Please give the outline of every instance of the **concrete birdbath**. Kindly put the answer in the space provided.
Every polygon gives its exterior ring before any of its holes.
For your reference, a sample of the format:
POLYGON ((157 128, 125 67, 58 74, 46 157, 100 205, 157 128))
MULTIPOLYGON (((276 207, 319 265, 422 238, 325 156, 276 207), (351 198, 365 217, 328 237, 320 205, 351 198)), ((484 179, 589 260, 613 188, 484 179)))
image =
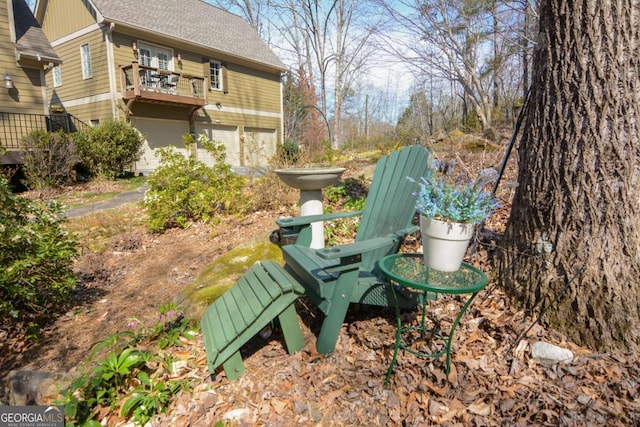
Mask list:
MULTIPOLYGON (((278 169, 274 171, 284 183, 292 187, 300 190, 300 196, 301 216, 316 215, 323 215, 322 194, 321 189, 337 183, 345 169, 336 167, 310 167, 308 168, 296 168, 278 169)), ((311 248, 319 249, 324 247, 324 238, 323 221, 311 223, 312 237, 311 248)))

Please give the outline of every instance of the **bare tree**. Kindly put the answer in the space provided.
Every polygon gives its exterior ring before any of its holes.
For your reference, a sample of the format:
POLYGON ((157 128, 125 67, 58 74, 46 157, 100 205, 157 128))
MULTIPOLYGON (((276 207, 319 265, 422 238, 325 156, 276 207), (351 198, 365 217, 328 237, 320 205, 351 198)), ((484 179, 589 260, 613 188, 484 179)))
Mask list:
POLYGON ((502 280, 507 290, 520 304, 547 324, 561 330, 577 343, 599 350, 624 349, 636 352, 640 346, 640 167, 640 0, 622 0, 614 2, 594 0, 542 0, 540 4, 540 25, 534 59, 532 93, 519 150, 519 183, 498 260, 502 280))
POLYGON ((385 5, 393 25, 393 31, 386 46, 394 55, 411 64, 424 74, 458 83, 463 89, 465 101, 470 103, 484 127, 490 127, 492 106, 489 94, 489 83, 481 77, 488 59, 484 51, 489 42, 488 37, 493 30, 493 22, 491 18, 491 3, 487 0, 428 0, 421 2, 413 2, 402 0, 392 5, 388 1, 385 5))
POLYGON ((302 26, 302 29, 289 29, 289 40, 297 40, 294 49, 305 48, 306 54, 307 64, 317 72, 314 77, 318 82, 322 113, 329 118, 330 103, 333 107, 333 133, 332 147, 337 149, 342 137, 342 106, 346 95, 359 75, 364 70, 371 51, 367 42, 375 27, 370 14, 367 14, 366 4, 355 0, 335 0, 328 2, 317 0, 306 0, 298 3, 296 8, 291 2, 287 8, 293 14, 292 21, 302 26), (329 99, 329 78, 333 72, 333 99, 329 99), (304 44, 299 41, 299 36, 304 37, 304 44), (295 36, 290 35, 295 31, 295 36))
POLYGON ((269 7, 269 0, 213 0, 208 2, 217 6, 231 12, 236 13, 243 17, 251 26, 259 32, 261 32, 263 26, 262 22, 265 18, 265 13, 269 7))

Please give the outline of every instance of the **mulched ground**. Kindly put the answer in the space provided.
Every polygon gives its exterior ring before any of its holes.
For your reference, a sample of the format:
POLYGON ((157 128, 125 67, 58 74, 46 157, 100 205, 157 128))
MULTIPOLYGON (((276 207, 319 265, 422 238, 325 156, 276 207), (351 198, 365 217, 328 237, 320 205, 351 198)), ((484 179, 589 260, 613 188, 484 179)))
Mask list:
MULTIPOLYGON (((479 294, 457 330, 453 345, 452 372, 446 377, 444 356, 437 359, 426 359, 401 351, 388 386, 383 384, 393 349, 395 321, 392 310, 352 305, 335 351, 330 357, 315 353, 315 341, 322 317, 309 301, 302 299, 298 306, 307 345, 301 352, 289 356, 284 349, 282 336, 276 329, 269 339, 255 337, 244 356, 247 372, 236 381, 229 383, 222 372, 209 381, 201 382, 190 395, 182 395, 169 412, 156 418, 152 425, 180 425, 203 426, 222 420, 232 425, 368 426, 372 425, 405 426, 529 426, 533 425, 554 426, 640 426, 640 397, 638 355, 609 355, 593 353, 568 341, 562 335, 533 324, 520 312, 513 309, 497 283, 493 282, 479 294), (546 366, 536 363, 530 356, 530 345, 536 341, 549 342, 571 350, 576 355, 572 362, 546 366)), ((428 317, 445 332, 464 301, 457 297, 449 296, 430 303, 428 317)), ((195 365, 183 373, 184 377, 201 378, 208 376, 200 337, 190 349, 189 364, 195 365)), ((418 313, 404 312, 403 322, 418 322, 418 313)))
MULTIPOLYGON (((640 397, 638 355, 593 353, 568 341, 564 336, 541 327, 512 306, 500 287, 500 279, 492 275, 490 259, 491 239, 498 237, 509 211, 507 193, 502 210, 488 224, 483 244, 470 260, 489 274, 491 283, 478 296, 457 329, 453 345, 452 372, 446 377, 444 358, 424 359, 401 351, 388 387, 383 384, 393 349, 395 325, 393 310, 363 306, 351 306, 334 353, 328 357, 315 353, 315 342, 323 316, 307 299, 300 299, 297 307, 307 346, 293 356, 286 353, 281 333, 275 324, 268 337, 256 336, 243 350, 246 374, 230 383, 222 371, 212 378, 208 372, 201 334, 193 341, 184 340, 183 346, 165 350, 178 361, 171 372, 161 372, 165 379, 179 379, 190 382, 191 390, 181 393, 167 411, 151 420, 149 426, 292 426, 436 426, 629 426, 640 425, 640 397), (575 352, 574 361, 544 367, 530 358, 530 345, 538 340, 553 343, 575 352)), ((149 235, 139 227, 124 227, 98 255, 87 250, 78 264, 79 273, 90 279, 86 284, 96 296, 47 329, 41 345, 31 345, 17 354, 3 357, 3 370, 22 367, 62 372, 78 364, 91 344, 115 331, 125 329, 128 318, 152 319, 159 305, 195 279, 203 268, 242 240, 274 229, 273 218, 296 209, 289 207, 281 212, 261 212, 211 228, 196 226, 186 230, 174 230, 162 236, 149 235)), ((452 295, 430 303, 428 312, 429 321, 446 331, 464 301, 452 295)), ((472 169, 500 165, 501 151, 489 158, 484 152, 480 160, 461 159, 472 169)), ((103 425, 127 425, 116 410, 104 412, 103 425)), ((417 322, 418 312, 404 312, 404 322, 417 322)), ((419 242, 410 240, 404 250, 414 251, 419 242)), ((513 166, 504 182, 515 179, 513 166)), ((125 215, 135 217, 138 210, 125 215)))

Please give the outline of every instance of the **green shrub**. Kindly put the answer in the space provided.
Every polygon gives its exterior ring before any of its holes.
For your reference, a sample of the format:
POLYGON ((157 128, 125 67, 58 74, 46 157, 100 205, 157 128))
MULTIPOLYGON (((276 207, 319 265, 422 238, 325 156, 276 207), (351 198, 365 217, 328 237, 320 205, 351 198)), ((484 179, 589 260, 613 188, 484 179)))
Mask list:
MULTIPOLYGON (((210 167, 190 156, 186 157, 173 147, 166 147, 158 150, 161 165, 150 175, 148 182, 149 187, 143 201, 143 205, 148 215, 148 226, 153 232, 176 226, 186 227, 193 221, 209 221, 221 212, 237 212, 241 210, 241 193, 244 180, 233 172, 230 165, 226 163, 226 152, 223 143, 210 141, 205 135, 201 135, 199 141, 215 160, 215 164, 210 167)), ((187 152, 191 153, 194 140, 190 134, 184 134, 183 139, 187 152)))
MULTIPOLYGON (((364 210, 368 190, 362 179, 349 178, 342 182, 333 186, 329 186, 324 190, 325 206, 327 212, 360 211, 364 210)), ((354 239, 360 222, 360 216, 343 218, 335 221, 325 222, 325 236, 329 245, 334 245, 343 243, 354 239)))
POLYGON ((74 169, 79 160, 75 141, 71 135, 60 132, 49 133, 43 130, 35 130, 22 139, 22 147, 24 151, 24 160, 23 169, 25 177, 23 183, 29 188, 40 191, 52 188, 60 187, 75 180, 74 169))
POLYGON ((76 282, 76 278, 72 269, 73 260, 77 253, 77 243, 74 237, 67 233, 61 226, 59 217, 60 207, 57 203, 47 207, 13 194, 5 177, 0 177, 0 317, 22 319, 29 315, 54 313, 58 305, 67 299, 76 282))
POLYGON ((141 134, 126 122, 115 120, 107 120, 99 126, 82 131, 77 134, 78 151, 82 165, 91 175, 104 177, 108 179, 113 179, 122 175, 133 166, 134 162, 140 159, 144 140, 141 134))
POLYGON ((301 150, 299 146, 295 141, 287 140, 283 144, 278 146, 278 150, 277 151, 279 160, 286 165, 294 165, 298 163, 300 159, 301 155, 301 150))
POLYGON ((468 113, 464 124, 466 129, 470 132, 478 131, 481 130, 481 124, 478 115, 475 110, 472 110, 468 112, 468 113))

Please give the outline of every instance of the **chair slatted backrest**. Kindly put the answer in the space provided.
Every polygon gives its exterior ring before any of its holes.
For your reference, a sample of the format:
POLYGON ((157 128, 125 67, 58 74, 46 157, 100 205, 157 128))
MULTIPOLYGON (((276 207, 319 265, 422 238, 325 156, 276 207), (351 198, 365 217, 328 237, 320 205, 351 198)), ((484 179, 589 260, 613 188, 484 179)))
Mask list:
MULTIPOLYGON (((427 172, 431 158, 429 151, 425 147, 416 145, 395 151, 379 160, 376 166, 373 179, 368 194, 355 241, 362 241, 372 238, 383 236, 405 229, 410 226, 416 212, 415 205, 416 197, 412 194, 418 190, 418 186, 406 177, 410 177, 419 182, 420 178, 427 172)), ((387 249, 382 249, 363 256, 362 264, 363 268, 371 271, 376 261, 390 252, 387 249)), ((398 247, 392 250, 398 251, 398 247)))

